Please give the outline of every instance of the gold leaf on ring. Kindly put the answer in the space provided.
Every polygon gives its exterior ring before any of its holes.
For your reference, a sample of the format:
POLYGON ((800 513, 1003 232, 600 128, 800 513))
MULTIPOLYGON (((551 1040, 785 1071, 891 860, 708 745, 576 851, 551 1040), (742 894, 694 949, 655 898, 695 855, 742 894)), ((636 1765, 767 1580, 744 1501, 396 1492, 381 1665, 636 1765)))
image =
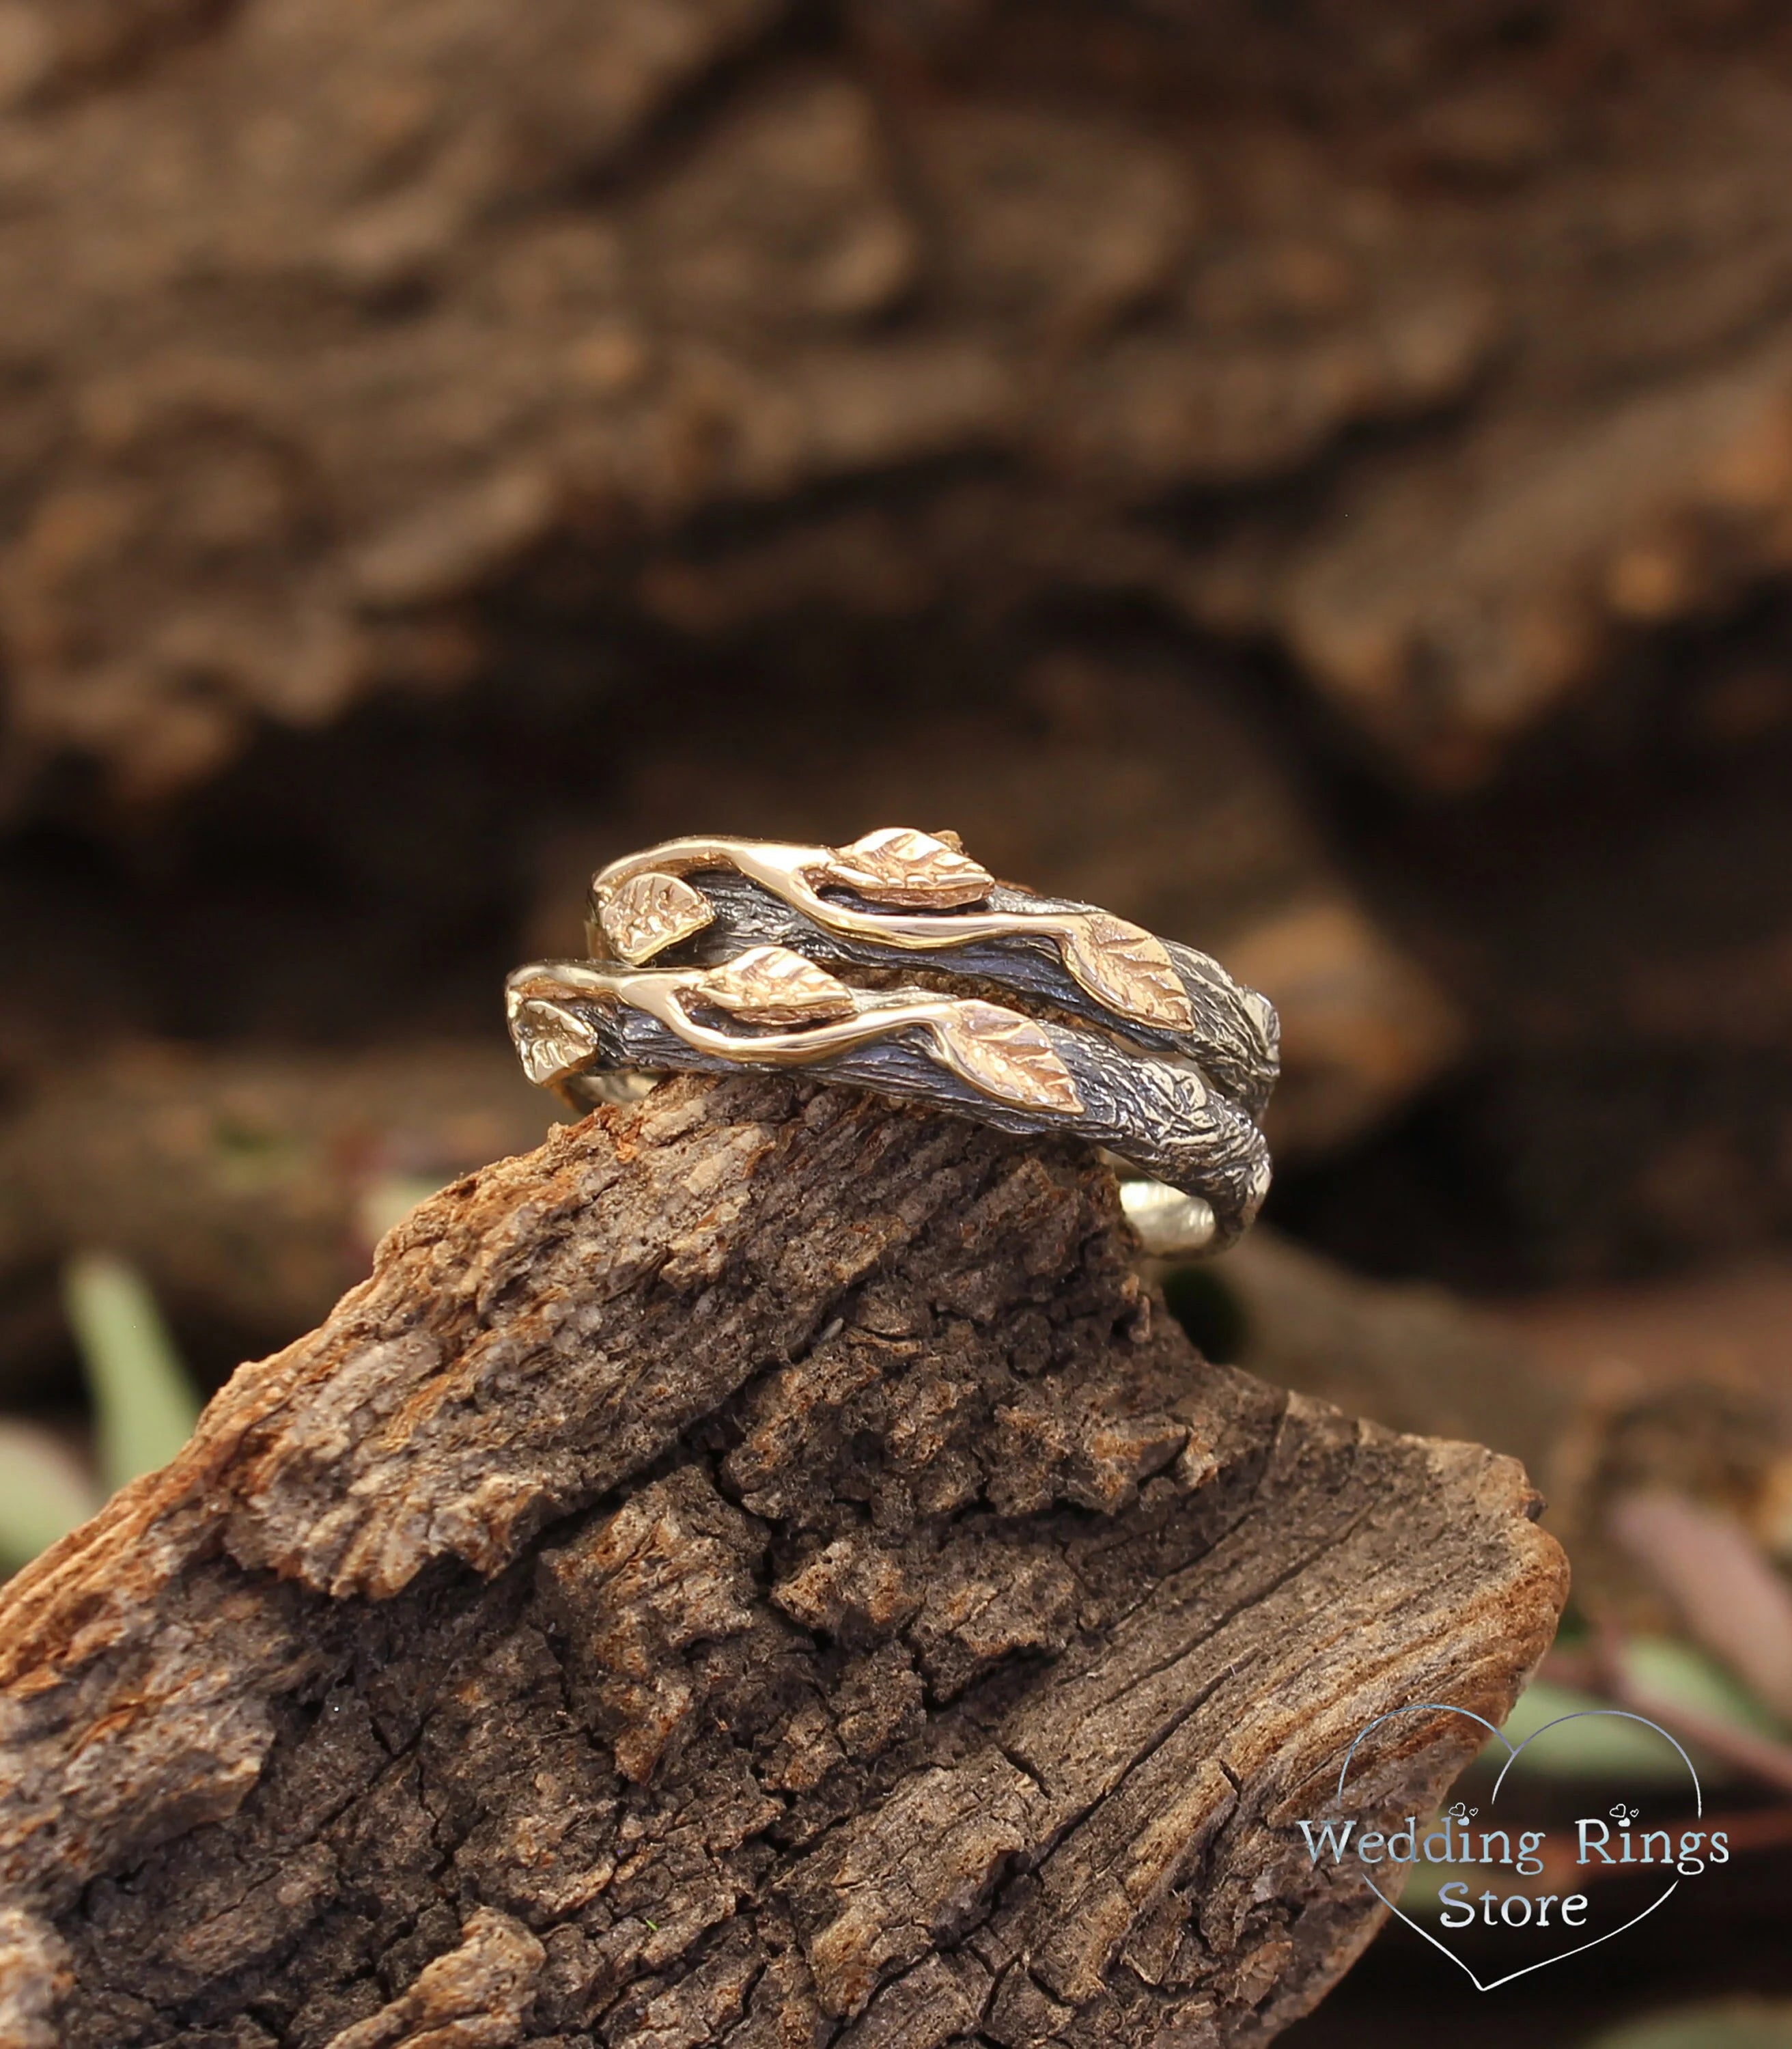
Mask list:
POLYGON ((713 920, 713 912, 702 893, 677 876, 649 871, 629 878, 604 896, 599 909, 598 923, 616 957, 631 966, 639 966, 676 943, 702 929, 713 920))
POLYGON ((545 998, 524 1000, 517 1008, 511 1022, 512 1037, 527 1078, 537 1086, 549 1086, 558 1077, 575 1068, 597 1051, 600 1042, 594 1029, 575 1012, 545 998))
POLYGON ((819 1022, 853 1014, 857 1006, 852 989, 792 951, 773 946, 751 948, 705 975, 691 993, 748 1023, 794 1024, 819 1022))
POLYGON ((865 835, 847 847, 833 850, 819 876, 822 881, 850 888, 870 902, 897 907, 933 909, 957 908, 982 900, 993 885, 993 876, 948 840, 909 828, 882 828, 865 835))
POLYGON ((1084 1106, 1072 1075, 1038 1023, 1017 1013, 973 998, 956 1001, 939 1028, 949 1063, 966 1079, 989 1095, 1023 1106, 1068 1114, 1079 1113, 1084 1106))
POLYGON ((1163 943, 1147 931, 1105 912, 1080 915, 1062 941, 1066 967, 1084 990, 1107 1005, 1140 1022, 1179 1031, 1191 1030, 1195 1021, 1188 995, 1163 943))

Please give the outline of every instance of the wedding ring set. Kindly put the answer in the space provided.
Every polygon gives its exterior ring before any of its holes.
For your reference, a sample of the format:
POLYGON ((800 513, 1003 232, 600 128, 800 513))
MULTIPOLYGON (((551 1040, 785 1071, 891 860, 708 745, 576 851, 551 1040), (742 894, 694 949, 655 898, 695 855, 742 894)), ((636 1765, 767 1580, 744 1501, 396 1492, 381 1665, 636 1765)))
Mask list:
POLYGON ((526 1072, 577 1108, 636 1094, 664 1073, 792 1067, 1021 1133, 1078 1137, 1106 1149, 1141 1176, 1122 1188, 1127 1211, 1153 1250, 1219 1250, 1247 1227, 1268 1190, 1270 1164, 1259 1124, 1277 1071, 1277 1023, 1273 1007, 1206 955, 1086 904, 1051 899, 999 881, 966 853, 956 834, 887 827, 839 848, 727 838, 677 838, 610 864, 592 882, 586 960, 531 962, 507 978, 507 1015, 526 1072))

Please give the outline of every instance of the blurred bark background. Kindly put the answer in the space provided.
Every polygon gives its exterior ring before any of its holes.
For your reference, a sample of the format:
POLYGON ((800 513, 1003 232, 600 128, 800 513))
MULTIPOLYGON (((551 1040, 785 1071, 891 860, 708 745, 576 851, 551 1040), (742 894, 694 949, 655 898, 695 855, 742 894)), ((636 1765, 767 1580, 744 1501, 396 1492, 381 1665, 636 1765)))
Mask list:
POLYGON ((1666 1486, 1730 1514, 1767 1554, 1791 1549, 1792 1148, 1792 19, 1758 0, 0 0, 0 1406, 73 1429, 80 1396, 55 1277, 71 1251, 103 1246, 142 1268, 208 1380, 317 1322, 407 1203, 466 1168, 538 1141, 547 1111, 511 1071, 496 986, 517 958, 576 947, 585 872, 617 851, 694 828, 842 839, 883 822, 955 827, 994 869, 1208 947, 1279 1003, 1287 1028, 1271 1236, 1172 1295, 1208 1349, 1410 1430, 1467 1432, 1530 1460, 1602 1613, 1670 1613, 1604 1520, 1617 1493, 1666 1486))

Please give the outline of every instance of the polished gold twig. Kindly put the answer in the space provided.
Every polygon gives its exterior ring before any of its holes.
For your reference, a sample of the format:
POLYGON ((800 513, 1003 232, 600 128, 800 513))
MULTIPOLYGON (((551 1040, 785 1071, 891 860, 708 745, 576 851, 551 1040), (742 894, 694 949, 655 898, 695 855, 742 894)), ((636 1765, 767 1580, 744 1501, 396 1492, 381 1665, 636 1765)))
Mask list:
POLYGON ((1068 973, 1088 994, 1119 1014, 1143 1024, 1180 1032, 1194 1028, 1193 1009, 1168 951, 1153 934, 1104 912, 994 911, 971 908, 994 886, 993 877, 947 840, 904 828, 884 828, 840 850, 726 837, 677 839, 609 865, 594 878, 589 933, 593 955, 639 966, 701 925, 669 926, 663 939, 616 908, 642 895, 643 878, 655 878, 654 900, 664 900, 664 885, 709 869, 733 869, 828 931, 912 951, 957 948, 982 940, 1037 937, 1053 942, 1068 973), (821 893, 829 887, 849 888, 864 901, 923 908, 866 910, 842 904, 821 893), (626 950, 612 927, 628 938, 626 950))
POLYGON ((816 1021, 796 1029, 744 1035, 703 1023, 692 1005, 729 1008, 744 1018, 741 1005, 717 1003, 717 989, 737 989, 728 980, 739 961, 718 970, 623 970, 575 962, 534 964, 516 970, 506 986, 511 1024, 528 1025, 522 1037, 542 1040, 540 1053, 527 1056, 532 1079, 550 1086, 589 1057, 596 1045, 589 1028, 564 1005, 569 997, 624 1004, 655 1019, 689 1046, 737 1063, 796 1067, 910 1030, 922 1032, 932 1057, 985 1096, 1035 1110, 1076 1116, 1085 1108, 1075 1079, 1040 1024, 1018 1013, 979 1000, 861 990, 820 977, 851 998, 850 1014, 822 1015, 818 1004, 806 1013, 816 1021))

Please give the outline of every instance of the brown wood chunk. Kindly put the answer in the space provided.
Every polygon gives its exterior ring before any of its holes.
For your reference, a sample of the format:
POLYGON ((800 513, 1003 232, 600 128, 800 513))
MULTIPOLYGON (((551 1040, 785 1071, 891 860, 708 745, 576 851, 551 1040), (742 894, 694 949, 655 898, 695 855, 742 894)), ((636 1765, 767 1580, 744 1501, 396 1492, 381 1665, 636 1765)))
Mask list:
MULTIPOLYGON (((935 2049, 974 2038, 1021 2049, 1261 2041, 1316 2000, 1384 1911, 1367 1890, 1297 1857, 1292 1822, 1362 1724, 1416 1693, 1500 1718, 1553 1631, 1565 1572, 1520 1468, 1479 1448, 1396 1435, 1203 1362, 1140 1290, 1110 1177, 1077 1148, 1035 1145, 813 1081, 676 1079, 630 1110, 604 1110, 433 1197, 384 1242, 375 1273, 309 1337, 237 1373, 173 1465, 135 1483, 0 1595, 0 2040, 29 2049, 148 2049, 177 2042, 340 2049, 550 2043, 584 2049, 935 2049)), ((1453 1717, 1370 1755, 1361 1811, 1423 1809, 1467 1759, 1470 1724, 1453 1717)))

